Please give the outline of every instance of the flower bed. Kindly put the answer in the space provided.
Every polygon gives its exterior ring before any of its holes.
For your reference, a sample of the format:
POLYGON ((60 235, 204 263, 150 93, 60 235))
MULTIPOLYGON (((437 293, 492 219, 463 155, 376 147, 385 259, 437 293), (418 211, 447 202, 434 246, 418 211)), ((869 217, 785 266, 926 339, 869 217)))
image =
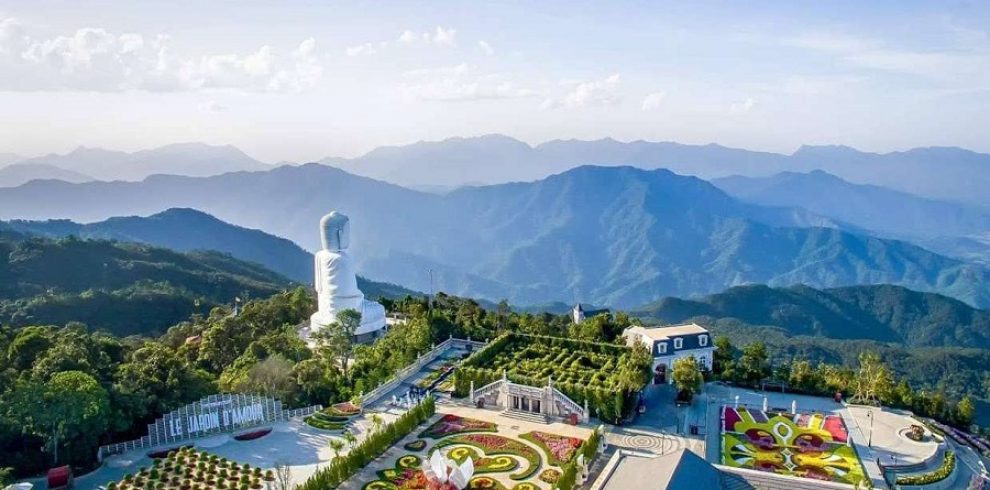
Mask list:
POLYGON ((867 479, 866 474, 854 449, 845 443, 847 431, 844 425, 837 426, 834 421, 841 423, 841 419, 830 415, 822 417, 805 417, 738 407, 723 406, 722 463, 727 466, 771 472, 777 474, 856 485, 867 479))
POLYGON ((466 446, 459 446, 450 450, 447 455, 451 459, 460 464, 464 462, 469 456, 472 460, 476 474, 506 472, 514 470, 520 465, 514 458, 506 455, 502 455, 490 457, 479 454, 477 450, 466 446))
POLYGON ((439 448, 454 445, 468 445, 479 449, 487 455, 491 456, 504 454, 518 456, 529 462, 528 467, 508 476, 513 480, 526 480, 540 469, 542 462, 540 455, 530 447, 522 443, 503 436, 491 434, 462 434, 443 439, 434 447, 439 448))
POLYGON ((322 412, 317 412, 304 418, 304 422, 315 428, 323 430, 337 431, 342 430, 346 426, 346 422, 335 420, 335 417, 322 412))
POLYGON ((238 441, 249 441, 253 440, 258 439, 267 435, 272 432, 272 428, 266 428, 257 430, 240 434, 234 436, 234 439, 238 441))
POLYGON ((562 473, 554 469, 546 469, 540 473, 539 478, 541 481, 552 484, 556 483, 560 478, 561 474, 562 473))
POLYGON ((331 415, 335 415, 348 417, 358 415, 361 411, 360 407, 349 401, 335 404, 323 410, 331 415))
POLYGON ((462 417, 450 414, 446 414, 442 418, 419 434, 421 438, 426 437, 434 439, 439 439, 451 435, 472 432, 496 432, 497 428, 496 424, 471 418, 462 417))
POLYGON ((548 461, 551 465, 562 466, 566 463, 571 461, 579 448, 583 442, 581 439, 553 434, 539 431, 534 431, 520 435, 520 438, 533 443, 542 449, 547 456, 548 461))
POLYGON ((898 477, 896 481, 897 485, 909 485, 914 486, 929 485, 943 480, 949 477, 955 469, 956 463, 955 453, 952 451, 946 451, 942 465, 937 469, 925 474, 898 477))
POLYGON ((417 439, 404 445, 404 449, 411 451, 421 451, 426 447, 427 443, 426 441, 421 439, 417 439))
POLYGON ((146 467, 133 474, 127 474, 120 481, 110 482, 105 486, 109 490, 135 490, 156 489, 160 490, 221 489, 239 490, 246 489, 257 490, 263 488, 266 482, 274 480, 273 472, 264 472, 259 468, 253 468, 247 464, 242 465, 208 453, 185 447, 177 450, 169 450, 165 457, 153 460, 153 464, 150 468, 146 467))

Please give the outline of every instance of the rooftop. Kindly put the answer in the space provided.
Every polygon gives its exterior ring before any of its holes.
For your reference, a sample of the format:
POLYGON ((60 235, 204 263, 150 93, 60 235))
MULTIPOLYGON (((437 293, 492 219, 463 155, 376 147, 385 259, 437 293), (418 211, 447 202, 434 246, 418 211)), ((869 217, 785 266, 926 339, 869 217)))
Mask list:
POLYGON ((708 329, 696 324, 692 323, 688 324, 669 326, 645 327, 635 326, 628 329, 629 331, 643 334, 654 340, 665 340, 674 337, 687 335, 708 333, 708 329))
POLYGON ((685 449, 654 458, 631 455, 623 455, 602 489, 607 490, 654 489, 665 490, 723 489, 721 474, 716 468, 694 453, 685 449))

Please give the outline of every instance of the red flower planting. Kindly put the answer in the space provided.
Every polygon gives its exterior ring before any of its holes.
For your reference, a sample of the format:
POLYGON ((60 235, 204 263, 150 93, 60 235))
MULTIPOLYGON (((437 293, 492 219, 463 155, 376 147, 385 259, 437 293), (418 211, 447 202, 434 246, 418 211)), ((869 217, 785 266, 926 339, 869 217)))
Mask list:
POLYGON ((543 449, 549 456, 552 463, 559 465, 569 462, 574 456, 577 450, 583 442, 581 439, 543 432, 538 431, 534 431, 520 436, 525 439, 535 443, 543 449))
POLYGON ((453 434, 469 432, 495 432, 497 428, 496 424, 489 422, 447 414, 438 421, 422 432, 419 436, 436 439, 453 434))

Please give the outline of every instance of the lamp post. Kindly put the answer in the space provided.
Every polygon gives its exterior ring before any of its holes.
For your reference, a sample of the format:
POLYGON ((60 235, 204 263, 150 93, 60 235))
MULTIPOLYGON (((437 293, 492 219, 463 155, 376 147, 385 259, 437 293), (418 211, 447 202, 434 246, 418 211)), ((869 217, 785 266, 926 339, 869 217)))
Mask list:
POLYGON ((874 419, 872 410, 871 410, 867 412, 867 415, 870 420, 870 430, 868 438, 868 447, 872 447, 873 419, 874 421, 874 419))
POLYGON ((428 270, 430 285, 430 295, 428 303, 428 309, 432 311, 432 306, 434 294, 434 290, 433 285, 434 284, 433 277, 434 277, 432 268, 429 268, 428 270))

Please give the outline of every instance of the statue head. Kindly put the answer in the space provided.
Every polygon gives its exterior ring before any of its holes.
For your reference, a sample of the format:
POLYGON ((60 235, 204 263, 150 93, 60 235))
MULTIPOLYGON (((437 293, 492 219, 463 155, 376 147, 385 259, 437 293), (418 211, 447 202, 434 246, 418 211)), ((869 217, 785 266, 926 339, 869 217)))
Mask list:
POLYGON ((321 218, 320 227, 322 246, 323 250, 337 251, 347 249, 349 245, 349 218, 345 215, 337 211, 333 211, 321 218))

